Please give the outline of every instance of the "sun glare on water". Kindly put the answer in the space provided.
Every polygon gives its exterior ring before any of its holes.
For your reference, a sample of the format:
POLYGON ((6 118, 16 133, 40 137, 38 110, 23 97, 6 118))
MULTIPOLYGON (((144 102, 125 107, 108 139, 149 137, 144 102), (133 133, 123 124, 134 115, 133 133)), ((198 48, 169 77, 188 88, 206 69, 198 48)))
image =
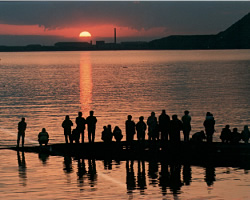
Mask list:
POLYGON ((84 31, 80 33, 79 36, 80 37, 91 37, 91 34, 89 32, 85 31, 84 31))

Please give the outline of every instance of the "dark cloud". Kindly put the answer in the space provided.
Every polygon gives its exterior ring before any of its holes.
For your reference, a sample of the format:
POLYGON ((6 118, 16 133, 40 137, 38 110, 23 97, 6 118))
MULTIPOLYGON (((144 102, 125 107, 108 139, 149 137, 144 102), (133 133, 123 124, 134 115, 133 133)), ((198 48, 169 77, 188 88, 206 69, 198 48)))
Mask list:
POLYGON ((77 1, 75 2, 0 2, 0 23, 20 25, 38 25, 43 26, 48 29, 52 29, 76 26, 97 26, 103 24, 110 24, 127 27, 138 30, 145 29, 145 30, 156 27, 166 27, 166 33, 173 34, 193 34, 216 33, 223 30, 238 20, 249 12, 250 8, 250 2, 216 2, 212 1, 198 2, 175 2, 171 1, 167 2, 162 1, 158 2, 117 2, 103 2, 77 1))

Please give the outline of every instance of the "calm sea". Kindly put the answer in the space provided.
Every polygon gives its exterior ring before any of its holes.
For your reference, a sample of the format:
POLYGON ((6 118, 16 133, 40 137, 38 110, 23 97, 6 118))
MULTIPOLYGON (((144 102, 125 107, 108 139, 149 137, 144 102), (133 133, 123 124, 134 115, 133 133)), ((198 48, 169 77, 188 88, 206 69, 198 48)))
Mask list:
MULTIPOLYGON (((244 125, 250 125, 249 115, 250 111, 250 50, 234 50, 212 51, 106 51, 84 52, 42 52, 20 53, 0 53, 0 147, 16 146, 17 124, 22 117, 26 117, 27 126, 25 145, 37 145, 37 136, 42 128, 46 128, 50 136, 50 143, 59 143, 64 142, 63 130, 61 125, 66 115, 70 115, 73 123, 80 110, 86 118, 90 110, 94 110, 97 121, 96 141, 101 141, 100 137, 103 125, 120 126, 124 134, 125 121, 130 113, 136 122, 140 116, 148 117, 153 110, 158 117, 164 108, 169 115, 177 114, 181 118, 185 110, 189 110, 192 118, 192 134, 203 129, 203 122, 207 111, 213 113, 216 123, 215 141, 219 141, 219 136, 222 128, 227 124, 242 130, 244 125)), ((78 162, 69 158, 53 157, 28 153, 24 155, 8 150, 0 150, 0 196, 4 199, 77 199, 83 198, 130 199, 134 198, 159 199, 250 199, 249 188, 250 184, 248 171, 243 169, 229 168, 218 168, 191 166, 169 166, 163 163, 132 163, 109 161, 84 161, 78 162)))

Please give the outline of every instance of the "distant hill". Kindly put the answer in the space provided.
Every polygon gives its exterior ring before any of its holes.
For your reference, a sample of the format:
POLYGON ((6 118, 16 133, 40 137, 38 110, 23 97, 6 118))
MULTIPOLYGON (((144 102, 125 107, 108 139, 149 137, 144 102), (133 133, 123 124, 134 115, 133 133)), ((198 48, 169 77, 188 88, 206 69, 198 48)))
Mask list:
POLYGON ((215 35, 175 35, 155 40, 149 42, 149 47, 153 49, 250 49, 250 13, 249 13, 227 29, 215 35))

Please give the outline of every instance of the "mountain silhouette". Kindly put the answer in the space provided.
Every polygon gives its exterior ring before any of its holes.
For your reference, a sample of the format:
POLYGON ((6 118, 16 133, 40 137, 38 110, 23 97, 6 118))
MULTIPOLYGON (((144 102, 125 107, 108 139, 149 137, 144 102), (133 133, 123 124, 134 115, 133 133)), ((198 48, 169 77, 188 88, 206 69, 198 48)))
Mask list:
POLYGON ((250 47, 250 12, 241 19, 225 30, 215 35, 175 35, 166 37, 149 42, 149 47, 153 49, 249 49, 250 47))

